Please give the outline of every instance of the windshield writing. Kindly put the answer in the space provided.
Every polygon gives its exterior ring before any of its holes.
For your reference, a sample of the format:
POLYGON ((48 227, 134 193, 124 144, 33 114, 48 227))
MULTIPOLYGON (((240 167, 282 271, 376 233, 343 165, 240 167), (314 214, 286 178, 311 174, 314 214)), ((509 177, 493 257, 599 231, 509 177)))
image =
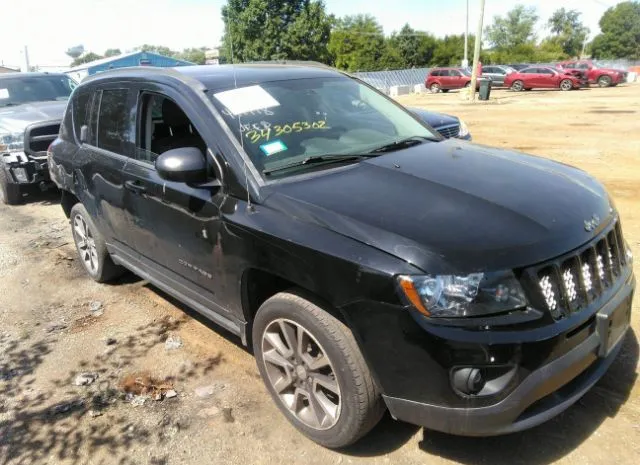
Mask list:
MULTIPOLYGON (((377 92, 356 80, 345 77, 328 77, 268 82, 255 86, 227 90, 213 94, 212 101, 222 114, 228 126, 241 144, 258 171, 269 171, 307 158, 328 155, 348 156, 366 153, 378 147, 411 137, 439 138, 408 113, 377 92)), ((301 165, 299 169, 318 169, 318 165, 301 165)), ((284 176, 294 174, 288 171, 277 174, 284 176)))

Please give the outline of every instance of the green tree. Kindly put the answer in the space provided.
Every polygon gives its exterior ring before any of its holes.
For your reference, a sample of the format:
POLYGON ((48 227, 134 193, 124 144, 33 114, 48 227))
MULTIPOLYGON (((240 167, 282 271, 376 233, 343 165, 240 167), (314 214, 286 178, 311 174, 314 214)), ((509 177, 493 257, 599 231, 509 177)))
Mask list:
POLYGON ((320 0, 229 0, 222 10, 222 16, 225 26, 225 32, 223 38, 223 55, 234 62, 289 59, 296 60, 328 61, 327 45, 329 38, 333 17, 326 13, 324 3, 320 0))
POLYGON ((87 63, 97 60, 101 59, 104 57, 93 52, 89 52, 85 54, 73 60, 73 61, 70 66, 74 67, 87 63))
POLYGON ((206 47, 202 47, 198 48, 188 48, 177 54, 175 57, 179 59, 188 61, 200 65, 205 64, 206 60, 206 54, 205 56, 206 47))
MULTIPOLYGON (((461 62, 464 57, 464 34, 458 35, 449 35, 437 40, 436 45, 430 65, 435 66, 460 66, 461 62)), ((470 63, 473 56, 473 52, 475 44, 475 36, 470 35, 468 41, 469 57, 470 63)), ((488 63, 487 55, 484 51, 479 58, 484 63, 488 63)))
POLYGON ((534 7, 526 7, 522 5, 517 5, 503 17, 498 15, 494 16, 493 23, 485 29, 485 35, 487 40, 494 49, 500 50, 504 50, 519 46, 526 44, 532 44, 536 42, 535 26, 539 18, 534 7))
POLYGON ((602 58, 611 59, 615 58, 640 59, 640 2, 636 1, 627 1, 610 8, 605 12, 599 22, 602 33, 595 37, 591 45, 591 53, 594 58, 602 58))
POLYGON ((169 48, 165 46, 160 46, 147 44, 143 44, 143 45, 137 48, 137 50, 144 52, 156 53, 164 56, 175 57, 177 56, 177 52, 173 51, 169 48))
POLYGON ((338 68, 350 71, 373 71, 385 68, 379 60, 385 54, 385 60, 389 60, 391 52, 386 45, 382 27, 372 15, 356 15, 354 16, 347 16, 338 20, 335 27, 331 32, 328 49, 332 56, 334 65, 338 68))
POLYGON ((438 42, 433 35, 425 32, 417 31, 412 28, 406 23, 398 33, 394 32, 389 40, 391 48, 396 49, 402 60, 403 66, 410 68, 426 66, 432 59, 438 42))
POLYGON ((121 50, 118 48, 110 48, 106 50, 104 54, 105 57, 110 57, 117 56, 122 54, 121 50))
POLYGON ((553 35, 550 40, 560 45, 563 52, 567 55, 573 57, 579 57, 582 52, 583 46, 589 33, 589 29, 583 25, 580 19, 581 13, 575 10, 567 10, 563 7, 554 12, 548 21, 548 25, 553 35))

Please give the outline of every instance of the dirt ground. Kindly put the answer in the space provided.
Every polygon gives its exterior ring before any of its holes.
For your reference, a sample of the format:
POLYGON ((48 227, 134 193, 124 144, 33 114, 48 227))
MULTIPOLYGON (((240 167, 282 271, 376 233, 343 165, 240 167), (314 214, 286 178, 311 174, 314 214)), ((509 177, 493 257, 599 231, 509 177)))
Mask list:
MULTIPOLYGON (((299 435, 277 410, 262 385, 253 358, 236 339, 131 274, 112 285, 99 285, 86 278, 75 254, 69 227, 55 195, 36 195, 20 207, 0 207, 0 464, 267 464, 280 463, 323 464, 355 463, 432 464, 460 463, 467 464, 636 464, 640 455, 640 384, 637 379, 639 352, 637 334, 640 329, 640 298, 634 301, 632 323, 623 350, 605 377, 578 403, 556 419, 527 432, 496 438, 462 438, 436 433, 385 418, 371 434, 351 448, 338 452, 323 449, 299 435), (145 372, 155 378, 155 392, 174 388, 178 396, 158 401, 125 395, 119 383, 128 376, 130 391, 152 382, 140 375, 145 372), (76 386, 76 375, 85 372, 97 373, 98 378, 86 386, 76 386)), ((477 143, 513 148, 579 166, 604 182, 615 200, 622 216, 624 233, 636 257, 640 257, 640 84, 608 89, 593 89, 571 92, 547 91, 520 93, 496 90, 490 103, 471 105, 462 102, 456 93, 400 97, 402 103, 458 115, 467 122, 477 143)), ((640 258, 635 259, 635 274, 640 277, 640 258)))

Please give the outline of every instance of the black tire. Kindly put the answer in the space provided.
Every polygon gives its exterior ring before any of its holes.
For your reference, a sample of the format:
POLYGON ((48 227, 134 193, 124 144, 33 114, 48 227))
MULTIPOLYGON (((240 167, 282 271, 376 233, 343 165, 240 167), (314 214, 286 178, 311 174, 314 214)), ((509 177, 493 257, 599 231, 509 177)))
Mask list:
POLYGON ((532 88, 524 88, 524 91, 532 91, 532 88))
MULTIPOLYGON (((385 407, 367 365, 352 333, 346 325, 326 311, 303 292, 294 290, 290 292, 281 292, 270 298, 262 304, 255 318, 252 331, 254 352, 259 370, 267 388, 278 407, 292 424, 300 431, 312 440, 328 448, 339 448, 352 444, 366 434, 377 424, 384 413, 385 407), (275 365, 271 364, 267 367, 264 354, 269 352, 270 339, 264 336, 266 331, 283 322, 293 326, 302 327, 310 337, 306 352, 311 354, 311 346, 314 342, 328 360, 331 378, 339 387, 340 402, 337 408, 337 418, 324 429, 314 428, 308 425, 286 406, 274 387, 273 383, 270 379, 275 365)), ((291 389, 297 390, 297 384, 289 380, 289 385, 279 392, 291 389)), ((292 365, 286 373, 298 373, 298 367, 292 365)), ((307 411, 311 411, 311 402, 303 403, 307 411)), ((293 353, 298 365, 302 365, 301 360, 293 353)), ((295 382, 304 384, 304 379, 297 378, 295 382)), ((309 377, 317 374, 309 369, 309 377)))
POLYGON ((441 88, 441 86, 437 83, 432 83, 429 88, 432 93, 436 93, 440 92, 441 88))
POLYGON ((20 186, 15 184, 16 183, 9 182, 6 171, 4 166, 0 165, 0 203, 11 205, 19 205, 22 201, 22 195, 21 191, 20 186))
POLYGON ((514 91, 518 92, 524 90, 524 85, 523 81, 519 80, 517 80, 513 82, 511 86, 511 90, 514 91))
POLYGON ((450 89, 442 89, 442 93, 448 93, 450 89))
POLYGON ((597 82, 599 87, 607 87, 611 86, 612 82, 612 80, 610 76, 605 75, 601 75, 598 79, 597 82))
POLYGON ((110 281, 122 275, 125 270, 113 262, 107 250, 103 236, 96 227, 90 216, 82 203, 77 203, 72 208, 70 212, 70 218, 73 237, 80 260, 88 275, 97 282, 102 283, 110 281), (77 228, 80 218, 86 226, 88 234, 83 239, 77 228), (92 243, 93 247, 88 245, 92 243))

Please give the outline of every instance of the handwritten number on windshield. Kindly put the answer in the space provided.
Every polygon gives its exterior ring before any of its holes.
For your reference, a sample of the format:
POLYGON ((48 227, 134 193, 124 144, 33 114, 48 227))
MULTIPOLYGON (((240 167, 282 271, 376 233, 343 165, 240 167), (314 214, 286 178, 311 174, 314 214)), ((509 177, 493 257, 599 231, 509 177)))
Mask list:
POLYGON ((268 141, 271 139, 272 135, 275 137, 279 137, 283 135, 291 134, 293 132, 298 133, 309 130, 330 129, 330 128, 326 126, 326 120, 321 120, 313 122, 300 121, 283 125, 274 125, 268 128, 257 130, 250 130, 244 135, 249 139, 251 143, 255 144, 263 140, 268 141))

